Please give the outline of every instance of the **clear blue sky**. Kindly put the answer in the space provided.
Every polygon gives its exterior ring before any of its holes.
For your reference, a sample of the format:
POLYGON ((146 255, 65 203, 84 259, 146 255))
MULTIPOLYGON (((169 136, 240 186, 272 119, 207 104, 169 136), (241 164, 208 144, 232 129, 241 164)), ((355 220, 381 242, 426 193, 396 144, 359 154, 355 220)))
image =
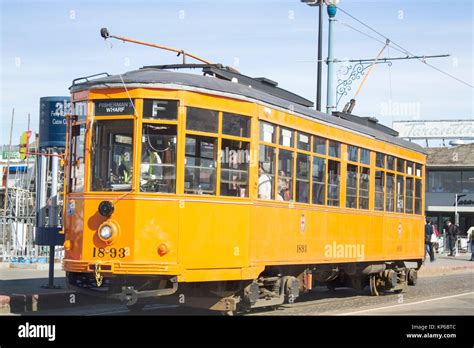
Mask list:
MULTIPOLYGON (((306 62, 316 58, 317 28, 317 9, 303 4, 298 0, 164 1, 34 1, 0 0, 1 27, 0 44, 1 59, 0 84, 0 144, 7 143, 12 108, 15 106, 14 143, 18 143, 19 135, 27 126, 27 114, 31 113, 32 129, 38 131, 39 97, 53 95, 68 95, 68 88, 74 78, 101 72, 120 73, 147 65, 180 62, 173 54, 114 40, 106 42, 99 36, 100 27, 108 27, 111 33, 185 49, 214 61, 233 66, 237 61, 240 72, 252 76, 264 76, 279 82, 279 86, 313 100, 315 96, 316 63, 306 62)), ((442 1, 438 0, 341 0, 339 6, 370 25, 415 54, 424 55, 449 53, 453 57, 430 60, 432 64, 470 83, 474 83, 473 48, 473 5, 471 0, 442 1)), ((375 116, 384 124, 390 125, 393 120, 420 118, 425 119, 473 119, 474 90, 435 71, 417 61, 396 61, 390 68, 383 64, 376 66, 357 101, 354 114, 375 116)), ((339 11, 337 15, 335 52, 336 58, 374 58, 382 45, 346 27, 344 23, 368 32, 365 28, 339 11)), ((391 49, 382 56, 402 56, 391 49)), ((325 16, 325 39, 327 35, 327 17, 325 16)), ((344 98, 339 106, 340 110, 348 99, 344 98)), ((325 58, 327 45, 325 41, 323 58, 325 58)))

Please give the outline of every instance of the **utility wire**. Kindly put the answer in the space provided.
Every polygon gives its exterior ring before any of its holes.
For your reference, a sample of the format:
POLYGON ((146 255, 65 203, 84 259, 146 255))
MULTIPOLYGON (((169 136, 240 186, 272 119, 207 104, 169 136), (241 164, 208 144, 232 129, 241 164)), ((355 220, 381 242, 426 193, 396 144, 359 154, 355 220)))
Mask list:
MULTIPOLYGON (((416 56, 406 49, 389 38, 367 24, 352 15, 343 9, 337 6, 337 8, 351 18, 378 35, 382 37, 386 40, 390 40, 390 43, 399 48, 399 49, 392 46, 392 48, 398 51, 411 56, 416 56)), ((467 82, 458 78, 455 76, 436 67, 431 64, 426 62, 423 58, 416 58, 420 61, 435 70, 459 82, 472 88, 474 88, 474 86, 467 82)), ((371 38, 380 42, 381 41, 377 39, 352 27, 351 28, 371 38)), ((347 24, 344 25, 348 26, 347 24)))
MULTIPOLYGON (((376 38, 344 22, 338 21, 340 24, 345 26, 367 37, 371 39, 384 45, 385 45, 386 41, 376 38)), ((408 53, 390 45, 388 46, 401 53, 406 55, 408 53)), ((387 39, 386 37, 385 40, 387 39)))

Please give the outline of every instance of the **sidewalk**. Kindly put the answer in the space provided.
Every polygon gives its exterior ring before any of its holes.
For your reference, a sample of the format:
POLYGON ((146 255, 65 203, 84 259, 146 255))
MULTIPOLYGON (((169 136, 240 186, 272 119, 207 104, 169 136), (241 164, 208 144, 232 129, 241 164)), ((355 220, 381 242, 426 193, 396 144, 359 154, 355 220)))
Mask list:
POLYGON ((419 276, 437 276, 441 275, 455 272, 456 273, 463 272, 474 273, 474 261, 470 261, 471 253, 461 253, 454 257, 450 257, 443 254, 435 254, 435 262, 430 262, 428 255, 426 259, 419 272, 419 276))
POLYGON ((81 306, 103 302, 102 300, 76 293, 66 287, 65 271, 55 269, 54 285, 60 287, 53 289, 44 288, 43 286, 48 284, 48 271, 39 269, 5 268, 0 270, 0 315, 5 315, 17 313, 33 312, 46 309, 63 308, 71 306, 81 306))

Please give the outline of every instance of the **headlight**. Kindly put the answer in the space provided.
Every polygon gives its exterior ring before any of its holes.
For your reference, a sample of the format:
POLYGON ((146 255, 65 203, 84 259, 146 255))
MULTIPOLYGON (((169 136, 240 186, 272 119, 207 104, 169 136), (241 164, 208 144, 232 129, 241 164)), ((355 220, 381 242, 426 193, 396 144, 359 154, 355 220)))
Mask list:
POLYGON ((110 239, 112 237, 113 233, 113 228, 109 225, 104 225, 100 227, 99 231, 99 235, 102 240, 106 241, 110 239))
POLYGON ((96 236, 102 241, 108 244, 109 245, 113 243, 120 233, 120 227, 118 223, 116 221, 112 220, 108 220, 100 225, 97 231, 97 235, 96 236))

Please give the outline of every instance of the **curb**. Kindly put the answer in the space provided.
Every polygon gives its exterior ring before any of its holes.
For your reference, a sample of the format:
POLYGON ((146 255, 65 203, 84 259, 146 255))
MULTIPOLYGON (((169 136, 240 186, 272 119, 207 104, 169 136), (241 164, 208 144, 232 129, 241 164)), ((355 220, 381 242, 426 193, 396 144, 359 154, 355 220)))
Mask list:
MULTIPOLYGON (((0 262, 0 269, 19 269, 40 270, 48 270, 49 268, 49 264, 47 263, 12 263, 0 262)), ((54 268, 55 270, 59 270, 63 268, 61 263, 55 263, 54 268)))
POLYGON ((10 304, 10 297, 8 296, 0 295, 0 314, 7 314, 11 313, 10 304))
POLYGON ((42 294, 22 294, 0 295, 0 314, 19 314, 44 310, 57 309, 71 307, 77 307, 102 303, 104 303, 104 299, 77 293, 73 291, 66 291, 42 294))

